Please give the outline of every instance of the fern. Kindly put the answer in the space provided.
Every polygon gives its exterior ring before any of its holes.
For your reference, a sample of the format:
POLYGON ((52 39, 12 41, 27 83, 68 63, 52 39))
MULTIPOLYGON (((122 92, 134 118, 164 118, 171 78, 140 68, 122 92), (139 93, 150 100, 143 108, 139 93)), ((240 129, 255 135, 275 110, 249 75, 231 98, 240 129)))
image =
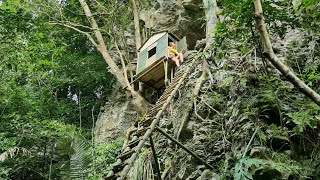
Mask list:
MULTIPOLYGON (((252 180, 257 171, 261 174, 265 173, 266 172, 280 172, 281 174, 281 178, 286 179, 292 174, 299 174, 299 170, 301 170, 301 167, 294 161, 290 160, 290 158, 288 155, 281 153, 273 153, 272 156, 274 158, 268 160, 256 158, 252 158, 246 157, 239 160, 238 161, 235 166, 234 171, 234 179, 237 180, 252 180)), ((302 174, 298 177, 302 178, 302 174)))
POLYGON ((77 132, 75 128, 74 128, 67 130, 67 135, 61 139, 59 141, 58 145, 58 149, 59 153, 68 157, 70 157, 70 159, 62 164, 61 167, 61 171, 63 175, 69 178, 74 179, 84 179, 86 178, 86 174, 88 170, 89 159, 86 153, 87 150, 89 146, 87 142, 82 137, 79 132, 77 132))
POLYGON ((88 161, 86 155, 86 150, 88 146, 87 146, 86 142, 80 139, 75 139, 72 145, 73 153, 70 158, 70 177, 74 179, 85 179, 86 175, 86 171, 88 163, 88 161))
POLYGON ((300 133, 303 132, 305 124, 311 128, 315 128, 317 127, 317 123, 320 118, 318 114, 319 114, 320 110, 319 106, 318 106, 313 103, 309 105, 308 109, 301 109, 301 110, 297 112, 287 113, 287 116, 292 119, 292 120, 296 125, 295 129, 296 133, 300 133))
POLYGON ((266 164, 266 161, 262 159, 254 158, 243 158, 238 161, 238 162, 235 166, 234 179, 237 180, 246 180, 250 179, 252 180, 253 178, 254 171, 254 167, 258 167, 264 164, 266 164))

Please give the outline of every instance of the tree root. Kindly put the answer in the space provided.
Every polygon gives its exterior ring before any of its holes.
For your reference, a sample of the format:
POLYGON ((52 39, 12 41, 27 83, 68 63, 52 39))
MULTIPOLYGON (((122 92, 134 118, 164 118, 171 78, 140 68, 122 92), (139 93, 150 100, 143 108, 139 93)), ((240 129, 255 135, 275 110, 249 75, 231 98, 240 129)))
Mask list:
POLYGON ((134 123, 127 129, 125 138, 122 148, 123 151, 127 146, 128 144, 130 139, 130 135, 137 130, 137 127, 134 125, 137 123, 134 123))
POLYGON ((176 139, 179 139, 182 132, 185 128, 187 125, 189 120, 190 112, 192 111, 193 105, 194 100, 196 99, 200 92, 200 90, 202 86, 206 81, 208 78, 209 70, 209 66, 206 60, 205 62, 204 60, 203 65, 203 70, 201 76, 198 78, 190 100, 188 105, 182 117, 182 121, 181 126, 180 124, 178 131, 174 134, 176 134, 176 139))

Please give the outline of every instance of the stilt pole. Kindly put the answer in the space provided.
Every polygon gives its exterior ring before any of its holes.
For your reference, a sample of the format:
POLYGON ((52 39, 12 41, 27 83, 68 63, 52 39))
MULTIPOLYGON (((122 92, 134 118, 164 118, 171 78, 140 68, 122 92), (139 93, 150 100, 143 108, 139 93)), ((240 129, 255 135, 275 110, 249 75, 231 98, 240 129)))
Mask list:
POLYGON ((155 163, 155 167, 157 172, 157 179, 160 180, 161 180, 161 175, 159 166, 158 161, 158 160, 156 152, 153 141, 152 136, 150 136, 150 143, 154 159, 155 163))
POLYGON ((197 155, 190 150, 182 144, 177 140, 173 138, 168 134, 161 129, 157 126, 156 125, 155 129, 169 139, 179 146, 179 147, 183 149, 195 158, 201 162, 208 168, 212 170, 214 168, 206 162, 197 155))

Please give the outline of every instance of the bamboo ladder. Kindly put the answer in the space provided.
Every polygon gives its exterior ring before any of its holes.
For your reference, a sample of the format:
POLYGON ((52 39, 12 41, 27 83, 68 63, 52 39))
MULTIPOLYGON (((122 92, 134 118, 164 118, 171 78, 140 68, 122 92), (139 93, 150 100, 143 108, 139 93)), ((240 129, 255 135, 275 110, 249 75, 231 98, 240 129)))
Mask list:
POLYGON ((134 163, 140 151, 143 147, 146 141, 148 141, 153 131, 156 127, 160 120, 161 115, 165 110, 183 83, 188 74, 190 73, 197 63, 196 58, 188 58, 183 65, 188 67, 186 68, 180 69, 176 72, 174 77, 172 80, 171 84, 167 87, 162 95, 158 100, 155 105, 148 109, 148 113, 144 121, 142 121, 141 125, 133 134, 128 144, 124 149, 118 156, 116 165, 113 166, 113 168, 105 178, 107 180, 121 180, 125 179, 127 175, 134 163))

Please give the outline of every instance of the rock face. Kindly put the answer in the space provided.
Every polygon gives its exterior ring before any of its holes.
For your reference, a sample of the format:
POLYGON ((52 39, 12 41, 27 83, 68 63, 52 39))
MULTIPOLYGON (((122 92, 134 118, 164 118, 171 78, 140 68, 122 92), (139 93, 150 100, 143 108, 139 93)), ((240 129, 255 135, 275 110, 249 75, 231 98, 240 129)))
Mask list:
POLYGON ((197 40, 203 39, 205 36, 205 29, 203 25, 206 21, 202 20, 204 16, 204 12, 202 8, 202 0, 157 0, 152 2, 152 8, 142 10, 140 13, 140 17, 144 24, 145 28, 147 28, 152 31, 150 32, 168 31, 173 33, 180 37, 186 36, 189 47, 189 49, 193 49, 195 45, 197 40))
POLYGON ((135 112, 130 110, 130 105, 129 101, 125 101, 127 102, 121 102, 112 104, 110 103, 106 103, 105 107, 102 107, 95 126, 95 141, 96 143, 100 143, 123 136, 126 131, 124 131, 130 127, 132 123, 134 118, 136 118, 136 114, 135 112))

